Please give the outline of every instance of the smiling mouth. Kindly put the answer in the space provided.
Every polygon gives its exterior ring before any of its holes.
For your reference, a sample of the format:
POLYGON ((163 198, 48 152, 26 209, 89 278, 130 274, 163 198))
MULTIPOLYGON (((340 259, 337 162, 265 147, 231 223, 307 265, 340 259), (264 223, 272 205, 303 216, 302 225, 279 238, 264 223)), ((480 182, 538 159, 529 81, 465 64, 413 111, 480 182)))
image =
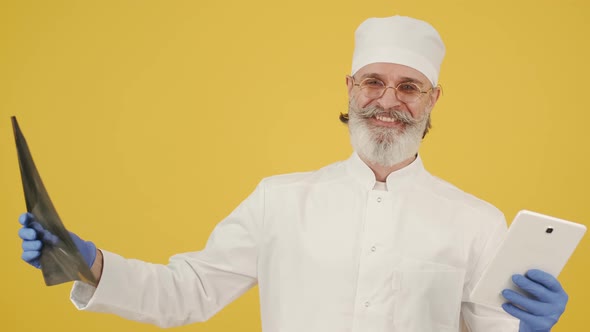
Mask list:
POLYGON ((398 120, 392 117, 390 117, 382 115, 376 115, 374 118, 380 121, 385 122, 391 123, 398 122, 398 120))

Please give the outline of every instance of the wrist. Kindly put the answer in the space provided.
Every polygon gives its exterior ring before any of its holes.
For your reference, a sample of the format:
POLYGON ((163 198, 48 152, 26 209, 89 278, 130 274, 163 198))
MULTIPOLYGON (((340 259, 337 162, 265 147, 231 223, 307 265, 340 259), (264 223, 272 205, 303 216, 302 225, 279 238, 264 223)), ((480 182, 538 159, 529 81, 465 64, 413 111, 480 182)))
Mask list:
POLYGON ((96 285, 97 287, 99 283, 101 278, 103 267, 103 255, 101 251, 97 248, 96 247, 96 252, 94 261, 91 267, 91 271, 94 276, 96 280, 96 285))

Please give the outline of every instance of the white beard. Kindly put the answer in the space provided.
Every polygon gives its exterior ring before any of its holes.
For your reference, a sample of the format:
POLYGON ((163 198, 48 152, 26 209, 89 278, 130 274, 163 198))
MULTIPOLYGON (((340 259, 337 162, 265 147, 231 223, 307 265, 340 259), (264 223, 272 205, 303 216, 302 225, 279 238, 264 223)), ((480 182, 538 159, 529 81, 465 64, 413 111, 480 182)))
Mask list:
POLYGON ((417 153, 430 115, 426 113, 422 119, 414 119, 405 112, 399 111, 392 115, 408 121, 403 128, 390 128, 371 125, 367 117, 385 111, 372 107, 361 109, 357 108, 351 100, 349 107, 349 120, 348 124, 352 146, 356 152, 370 163, 388 167, 398 164, 411 158, 417 153))

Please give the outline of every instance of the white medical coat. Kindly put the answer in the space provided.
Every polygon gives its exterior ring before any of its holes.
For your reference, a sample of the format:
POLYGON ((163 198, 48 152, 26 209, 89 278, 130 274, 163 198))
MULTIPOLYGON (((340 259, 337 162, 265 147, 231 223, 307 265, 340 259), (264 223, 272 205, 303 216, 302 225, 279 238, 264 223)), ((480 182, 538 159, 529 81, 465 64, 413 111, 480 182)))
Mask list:
POLYGON ((517 331, 519 322, 500 309, 496 310, 471 303, 468 294, 506 231, 506 224, 502 213, 492 206, 429 174, 418 157, 412 164, 388 176, 386 183, 388 191, 373 190, 376 182, 373 171, 354 153, 348 160, 330 165, 314 172, 291 174, 265 178, 250 196, 215 228, 203 250, 173 256, 167 266, 127 259, 103 250, 104 266, 101 281, 96 289, 80 282, 75 283, 71 299, 79 309, 113 313, 126 318, 168 327, 206 320, 254 285, 259 285, 263 332, 322 332, 339 331, 362 332, 398 331, 409 332, 455 332, 464 330, 482 332, 517 331))

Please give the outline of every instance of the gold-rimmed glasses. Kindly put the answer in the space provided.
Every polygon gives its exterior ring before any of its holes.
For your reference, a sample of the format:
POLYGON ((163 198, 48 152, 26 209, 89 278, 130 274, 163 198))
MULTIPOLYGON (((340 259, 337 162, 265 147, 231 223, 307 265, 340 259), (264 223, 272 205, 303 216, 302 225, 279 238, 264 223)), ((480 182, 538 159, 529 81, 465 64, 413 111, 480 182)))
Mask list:
POLYGON ((418 100, 423 95, 428 93, 434 89, 434 87, 424 91, 416 84, 412 82, 402 82, 395 86, 387 86, 384 82, 379 79, 372 77, 365 78, 359 83, 355 83, 355 77, 350 77, 353 81, 353 85, 359 87, 366 98, 373 99, 377 99, 382 97, 388 88, 392 88, 393 89, 397 99, 405 103, 412 103, 418 100))

